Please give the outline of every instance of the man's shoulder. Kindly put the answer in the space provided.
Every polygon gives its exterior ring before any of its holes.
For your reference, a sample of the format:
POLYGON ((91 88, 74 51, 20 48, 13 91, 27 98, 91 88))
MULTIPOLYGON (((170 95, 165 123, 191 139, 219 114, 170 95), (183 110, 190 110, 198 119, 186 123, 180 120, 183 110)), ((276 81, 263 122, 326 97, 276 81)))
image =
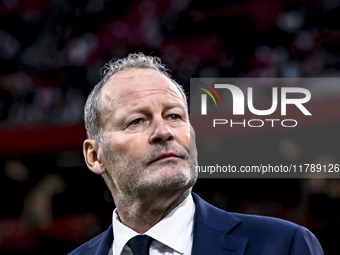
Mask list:
MULTIPOLYGON (((289 221, 273 217, 267 216, 237 213, 235 212, 230 212, 222 210, 208 203, 199 197, 194 193, 195 202, 199 200, 196 207, 200 212, 206 210, 203 214, 203 218, 205 215, 210 216, 206 222, 211 224, 215 222, 219 223, 227 221, 233 221, 234 223, 233 229, 231 229, 231 232, 239 231, 243 231, 247 232, 250 231, 255 232, 259 231, 264 232, 264 231, 273 230, 277 234, 283 231, 287 233, 295 234, 295 231, 307 229, 299 225, 289 221)), ((203 221, 202 219, 199 220, 203 221)))
POLYGON ((297 231, 295 230, 301 227, 301 226, 297 224, 290 221, 270 216, 257 215, 249 214, 244 214, 233 212, 226 212, 233 215, 241 220, 246 225, 250 227, 261 227, 265 226, 269 228, 277 228, 279 227, 288 230, 293 231, 297 231))
POLYGON ((281 219, 273 217, 256 215, 236 213, 237 212, 229 212, 218 208, 207 202, 198 196, 197 194, 193 193, 194 200, 196 204, 196 212, 198 215, 200 220, 203 221, 208 218, 207 222, 210 223, 216 221, 225 221, 225 217, 229 221, 233 221, 235 225, 246 225, 250 227, 254 227, 261 226, 265 225, 269 227, 276 227, 281 226, 288 229, 295 229, 301 226, 294 223, 281 219))
POLYGON ((286 220, 272 217, 252 215, 245 214, 233 213, 234 215, 242 220, 241 224, 230 233, 234 235, 244 235, 246 232, 249 239, 249 247, 253 247, 255 249, 261 249, 265 244, 268 249, 276 250, 278 246, 289 250, 290 254, 300 254, 303 250, 303 254, 315 254, 320 255, 324 254, 321 245, 313 233, 305 227, 286 220), (259 245, 260 240, 264 245, 259 245))
POLYGON ((235 246, 230 248, 236 247, 236 243, 242 243, 243 247, 247 247, 247 252, 244 254, 279 254, 300 254, 319 255, 323 254, 321 246, 315 236, 306 228, 286 220, 272 217, 237 213, 224 211, 217 208, 206 202, 195 194, 193 194, 196 204, 196 228, 200 230, 195 232, 200 235, 202 241, 208 235, 215 235, 215 241, 217 236, 222 236, 231 238, 229 240, 235 240, 235 246))
POLYGON ((228 212, 241 220, 239 226, 232 231, 234 234, 243 233, 247 233, 251 236, 257 236, 259 232, 264 233, 270 237, 277 237, 278 235, 282 236, 284 233, 288 237, 293 237, 300 232, 302 233, 309 232, 309 230, 302 226, 292 222, 278 218, 273 217, 247 214, 242 214, 240 213, 228 212))

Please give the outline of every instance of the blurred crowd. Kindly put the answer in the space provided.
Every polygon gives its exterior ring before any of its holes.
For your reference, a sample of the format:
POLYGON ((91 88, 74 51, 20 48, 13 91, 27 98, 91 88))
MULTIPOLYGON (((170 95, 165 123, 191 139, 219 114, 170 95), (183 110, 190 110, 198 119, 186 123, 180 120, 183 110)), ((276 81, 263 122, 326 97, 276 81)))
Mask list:
POLYGON ((340 51, 338 46, 340 39, 339 29, 340 5, 338 0, 290 1, 251 0, 235 1, 214 0, 206 2, 191 0, 134 0, 117 2, 108 0, 86 0, 82 1, 70 0, 1 0, 0 8, 0 124, 32 124, 61 123, 70 124, 81 121, 84 101, 91 88, 99 81, 99 72, 104 63, 112 58, 124 56, 130 52, 141 52, 161 57, 178 81, 188 87, 189 77, 305 77, 338 76, 340 64, 340 51))
MULTIPOLYGON (((190 0, 128 0, 124 1, 100 0, 0 0, 0 136, 13 127, 62 126, 82 124, 84 102, 93 86, 100 80, 100 68, 111 59, 123 57, 132 52, 143 52, 147 55, 160 57, 177 81, 189 92, 190 77, 340 77, 340 0, 277 0, 212 0, 208 1, 190 0)), ((45 154, 31 155, 28 147, 27 154, 10 158, 0 157, 0 254, 31 254, 32 250, 37 254, 64 254, 97 233, 110 224, 113 202, 102 180, 94 180, 84 164, 81 151, 61 152, 56 155, 45 154), (96 188, 88 189, 88 182, 96 188)), ((318 235, 327 255, 340 253, 336 240, 340 235, 337 229, 340 224, 340 186, 337 180, 321 180, 295 180, 227 180, 199 180, 195 188, 200 195, 221 208, 247 213, 257 213, 285 218, 309 227, 318 235)), ((331 135, 335 134, 338 126, 310 131, 314 134, 325 133, 331 135)), ((339 157, 333 157, 326 162, 339 163, 339 157)), ((255 137, 254 144, 261 143, 262 137, 255 137)), ((297 138, 306 132, 292 134, 297 138)), ((334 147, 340 137, 334 138, 334 147)))

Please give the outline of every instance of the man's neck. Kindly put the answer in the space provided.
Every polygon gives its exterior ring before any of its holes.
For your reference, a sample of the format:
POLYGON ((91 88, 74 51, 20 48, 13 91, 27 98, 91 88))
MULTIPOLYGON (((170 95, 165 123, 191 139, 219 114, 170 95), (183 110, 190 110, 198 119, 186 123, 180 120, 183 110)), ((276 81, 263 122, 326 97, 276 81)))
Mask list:
POLYGON ((157 192, 150 193, 147 197, 143 196, 139 197, 135 197, 132 199, 128 197, 119 197, 114 199, 117 207, 117 211, 120 221, 125 225, 132 229, 138 233, 143 234, 151 228, 161 220, 185 199, 190 193, 191 189, 184 192, 174 191, 169 191, 161 193, 157 192))

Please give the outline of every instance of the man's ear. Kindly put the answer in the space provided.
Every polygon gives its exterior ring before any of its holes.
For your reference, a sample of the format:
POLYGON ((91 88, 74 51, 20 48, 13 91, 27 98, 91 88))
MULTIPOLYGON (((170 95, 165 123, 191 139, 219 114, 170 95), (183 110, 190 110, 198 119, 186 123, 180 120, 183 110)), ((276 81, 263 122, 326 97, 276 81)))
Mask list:
POLYGON ((83 144, 83 152, 85 160, 86 163, 89 169, 93 172, 100 175, 106 172, 106 168, 102 161, 100 160, 98 150, 99 152, 99 147, 97 141, 93 139, 86 139, 83 144))

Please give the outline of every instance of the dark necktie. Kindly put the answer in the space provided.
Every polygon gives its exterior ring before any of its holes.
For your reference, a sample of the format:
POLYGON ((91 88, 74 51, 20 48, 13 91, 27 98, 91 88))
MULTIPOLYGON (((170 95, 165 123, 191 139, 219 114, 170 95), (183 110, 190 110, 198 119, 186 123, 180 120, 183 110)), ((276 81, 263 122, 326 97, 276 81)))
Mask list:
POLYGON ((149 249, 152 239, 152 238, 146 235, 137 235, 128 241, 127 245, 131 248, 133 255, 149 255, 149 249))

